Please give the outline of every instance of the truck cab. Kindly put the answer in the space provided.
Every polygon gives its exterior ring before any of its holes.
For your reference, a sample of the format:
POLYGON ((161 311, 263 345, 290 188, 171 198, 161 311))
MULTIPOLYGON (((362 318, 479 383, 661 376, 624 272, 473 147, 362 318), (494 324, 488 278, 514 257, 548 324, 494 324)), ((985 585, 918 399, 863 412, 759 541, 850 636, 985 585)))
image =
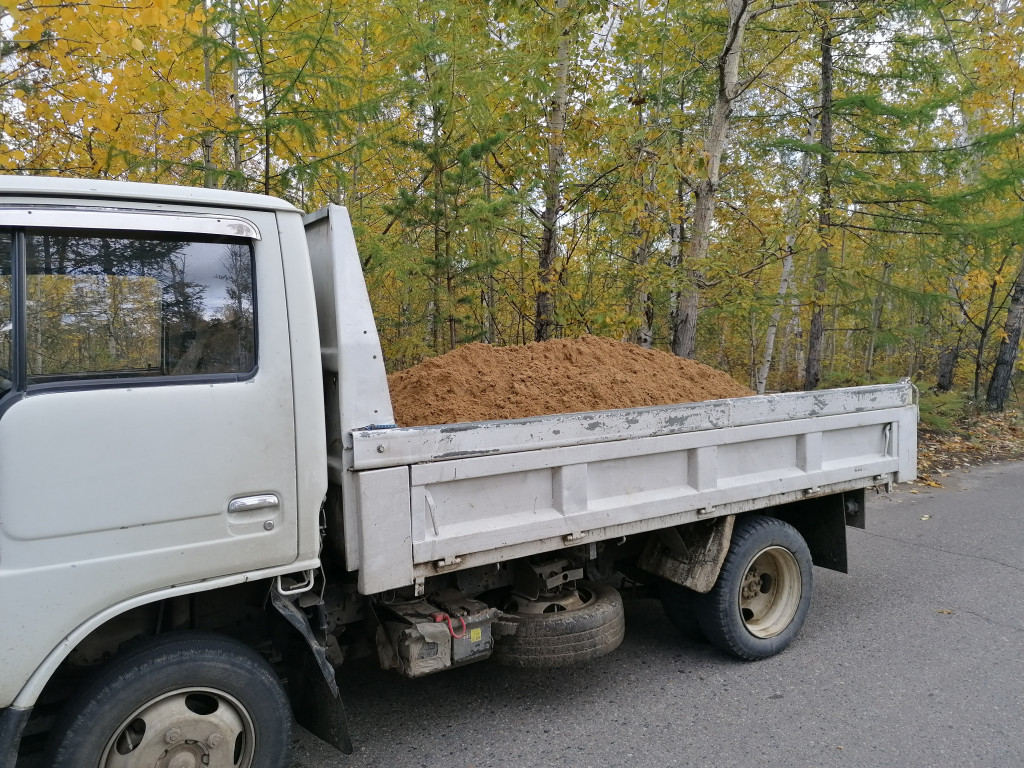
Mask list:
MULTIPOLYGON (((318 329, 300 211, 281 201, 264 197, 166 186, 84 182, 80 180, 7 178, 0 194, 0 565, 0 652, 7 668, 0 680, 0 705, 18 713, 30 710, 54 671, 84 639, 118 615, 172 625, 172 616, 131 613, 139 605, 169 605, 175 596, 306 571, 319 567, 319 511, 326 491, 325 428, 318 329)), ((131 637, 139 628, 130 623, 120 631, 131 637)))

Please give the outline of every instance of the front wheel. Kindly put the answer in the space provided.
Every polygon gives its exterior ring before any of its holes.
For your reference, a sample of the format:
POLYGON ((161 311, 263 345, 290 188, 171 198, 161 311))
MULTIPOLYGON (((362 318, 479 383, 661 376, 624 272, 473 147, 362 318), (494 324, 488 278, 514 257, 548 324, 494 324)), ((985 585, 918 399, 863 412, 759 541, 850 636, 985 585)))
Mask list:
POLYGON ((707 639, 722 650, 739 658, 750 660, 765 658, 783 650, 795 639, 803 624, 810 606, 813 575, 812 562, 806 542, 792 526, 779 519, 762 516, 749 516, 737 520, 729 550, 717 582, 708 594, 700 597, 699 624, 707 639))
POLYGON ((51 733, 48 767, 61 768, 279 768, 287 764, 292 720, 287 697, 272 667, 245 644, 207 633, 184 632, 157 636, 116 657, 70 702, 51 733))

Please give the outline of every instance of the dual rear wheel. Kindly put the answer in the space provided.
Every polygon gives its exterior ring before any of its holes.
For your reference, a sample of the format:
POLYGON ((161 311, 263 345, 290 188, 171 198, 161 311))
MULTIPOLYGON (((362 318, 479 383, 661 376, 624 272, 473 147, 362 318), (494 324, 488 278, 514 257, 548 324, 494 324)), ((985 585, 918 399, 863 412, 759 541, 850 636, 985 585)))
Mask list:
MULTIPOLYGON (((728 654, 750 661, 776 655, 794 641, 801 629, 810 606, 813 579, 811 555, 805 541, 793 527, 780 519, 751 514, 736 521, 729 549, 716 584, 707 595, 673 584, 664 586, 661 596, 667 615, 683 634, 693 639, 706 640, 728 654)), ((502 617, 504 632, 498 636, 493 656, 501 663, 520 667, 551 667, 598 658, 617 648, 623 639, 625 623, 621 597, 614 588, 581 581, 571 590, 573 599, 551 600, 544 604, 515 606, 502 617)))
POLYGON ((737 520, 729 550, 717 582, 708 594, 700 594, 681 586, 670 584, 663 587, 661 597, 667 616, 686 635, 695 639, 705 639, 725 652, 742 659, 753 660, 769 657, 783 650, 795 639, 803 624, 810 606, 813 576, 812 561, 806 542, 792 526, 779 519, 752 514, 737 520))

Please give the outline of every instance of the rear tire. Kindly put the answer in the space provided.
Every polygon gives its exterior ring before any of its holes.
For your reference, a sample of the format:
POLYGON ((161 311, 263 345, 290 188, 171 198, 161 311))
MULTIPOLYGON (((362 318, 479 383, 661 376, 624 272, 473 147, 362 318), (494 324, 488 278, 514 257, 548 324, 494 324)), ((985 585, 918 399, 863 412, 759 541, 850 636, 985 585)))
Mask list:
POLYGON ((552 668, 565 666, 602 657, 617 648, 623 640, 625 627, 623 604, 618 591, 608 586, 581 581, 576 584, 582 604, 577 608, 548 613, 504 613, 500 620, 493 654, 493 658, 503 665, 524 668, 552 668))
POLYGON ((46 765, 52 768, 149 768, 156 765, 203 765, 237 768, 279 768, 288 762, 292 720, 288 699, 278 677, 266 661, 247 646, 233 640, 208 633, 180 632, 154 637, 112 659, 68 704, 51 733, 46 765))
POLYGON ((699 596, 699 626, 710 642, 725 652, 745 660, 763 659, 780 652, 791 644, 801 629, 810 606, 813 577, 812 561, 806 542, 792 526, 776 518, 755 515, 737 519, 729 551, 716 584, 707 595, 699 596))

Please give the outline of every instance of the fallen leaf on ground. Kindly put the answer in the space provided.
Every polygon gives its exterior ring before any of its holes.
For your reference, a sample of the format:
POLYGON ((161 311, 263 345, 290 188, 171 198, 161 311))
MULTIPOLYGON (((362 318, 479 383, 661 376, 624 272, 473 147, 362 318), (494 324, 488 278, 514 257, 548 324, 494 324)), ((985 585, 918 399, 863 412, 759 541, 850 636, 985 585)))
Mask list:
POLYGON ((976 415, 958 419, 951 432, 939 432, 923 427, 918 430, 918 472, 924 480, 932 473, 947 476, 944 470, 960 470, 991 461, 1024 459, 1024 429, 1021 425, 1022 415, 1020 411, 1008 410, 1002 413, 976 415))

